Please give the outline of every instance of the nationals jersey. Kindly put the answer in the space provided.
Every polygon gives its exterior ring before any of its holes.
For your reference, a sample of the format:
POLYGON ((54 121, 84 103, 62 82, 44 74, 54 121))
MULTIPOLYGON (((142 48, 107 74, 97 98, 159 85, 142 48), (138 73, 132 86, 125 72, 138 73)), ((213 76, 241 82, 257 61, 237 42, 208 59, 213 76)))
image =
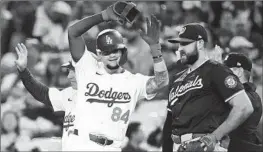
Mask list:
POLYGON ((54 111, 65 111, 65 113, 63 125, 62 145, 62 151, 65 151, 66 149, 67 144, 66 143, 69 137, 70 131, 72 131, 74 127, 75 116, 74 112, 76 97, 76 93, 78 92, 71 87, 69 87, 61 91, 55 88, 50 88, 49 91, 49 98, 53 107, 54 111))
POLYGON ((117 141, 123 141, 124 139, 127 128, 130 118, 130 116, 134 109, 137 101, 144 98, 148 99, 152 99, 156 94, 148 95, 146 93, 146 84, 150 77, 139 74, 132 74, 126 70, 122 73, 114 74, 108 74, 105 70, 102 62, 99 62, 95 59, 93 54, 86 49, 81 59, 76 63, 74 63, 76 75, 78 86, 76 110, 76 128, 79 132, 79 137, 84 136, 88 138, 89 132, 98 135, 102 135, 112 140, 117 141))
POLYGON ((242 91, 244 91, 243 85, 230 69, 219 63, 209 60, 207 60, 201 65, 196 69, 190 72, 189 69, 187 69, 174 75, 170 81, 168 111, 172 112, 172 133, 176 135, 181 135, 187 133, 211 133, 225 120, 228 115, 230 110, 230 106, 226 102, 242 91))

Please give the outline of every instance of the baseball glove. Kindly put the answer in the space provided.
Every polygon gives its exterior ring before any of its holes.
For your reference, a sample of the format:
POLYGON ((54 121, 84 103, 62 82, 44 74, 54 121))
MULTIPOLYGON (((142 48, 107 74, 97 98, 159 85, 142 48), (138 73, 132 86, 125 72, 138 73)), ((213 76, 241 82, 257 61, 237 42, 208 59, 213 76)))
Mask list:
POLYGON ((140 14, 140 11, 137 9, 135 4, 131 2, 120 1, 116 2, 113 6, 113 9, 114 13, 118 15, 123 21, 126 21, 130 23, 131 24, 132 24, 136 21, 140 14))
POLYGON ((213 151, 215 147, 215 145, 211 139, 210 141, 210 138, 206 136, 201 137, 197 138, 196 138, 185 142, 180 145, 178 149, 178 152, 213 152, 213 151))

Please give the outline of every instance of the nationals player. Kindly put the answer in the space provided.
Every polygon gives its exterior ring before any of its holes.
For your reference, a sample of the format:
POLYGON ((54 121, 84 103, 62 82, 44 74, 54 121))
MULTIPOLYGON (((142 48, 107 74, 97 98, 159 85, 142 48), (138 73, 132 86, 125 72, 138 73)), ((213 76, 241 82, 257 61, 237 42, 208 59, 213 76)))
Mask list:
POLYGON ((76 122, 75 129, 73 134, 74 140, 72 140, 72 150, 85 151, 121 151, 120 147, 124 139, 131 114, 135 107, 137 101, 144 98, 148 99, 152 99, 158 91, 168 85, 169 78, 166 66, 161 53, 159 41, 160 23, 154 16, 151 16, 151 21, 147 20, 147 32, 142 34, 142 38, 149 44, 153 58, 155 75, 151 77, 140 74, 133 74, 121 67, 125 63, 127 56, 127 49, 123 42, 122 36, 118 31, 111 29, 107 29, 99 33, 96 40, 97 54, 97 59, 89 51, 84 49, 85 47, 81 35, 94 26, 104 21, 116 21, 120 18, 114 13, 111 6, 102 12, 85 18, 70 26, 68 30, 70 48, 72 57, 75 62, 76 77, 78 84, 78 88, 76 110, 76 122))
POLYGON ((49 88, 40 82, 35 79, 27 68, 27 54, 28 52, 26 46, 23 44, 18 44, 16 48, 16 53, 17 51, 18 58, 15 62, 19 72, 20 77, 25 87, 34 98, 39 101, 50 107, 55 111, 65 111, 64 123, 63 126, 62 147, 62 151, 65 151, 67 146, 67 141, 69 137, 68 135, 71 129, 71 131, 72 131, 74 127, 75 116, 74 111, 76 98, 77 82, 75 76, 75 72, 74 68, 71 63, 71 62, 66 63, 62 65, 62 68, 66 68, 68 72, 68 79, 70 80, 71 86, 62 90, 60 90, 56 88, 49 88))
POLYGON ((257 92, 256 91, 256 85, 250 82, 251 73, 252 69, 252 62, 249 58, 242 54, 238 53, 229 53, 224 60, 224 64, 230 68, 233 72, 236 76, 237 75, 240 80, 243 84, 245 90, 252 103, 254 110, 254 111, 246 121, 241 125, 229 134, 230 138, 230 142, 228 148, 228 152, 233 152, 240 151, 244 152, 255 151, 262 151, 262 142, 260 138, 259 132, 257 130, 262 114, 262 104, 261 99, 257 92))
MULTIPOLYGON (((198 24, 193 23, 183 26, 178 38, 168 41, 172 43, 179 43, 178 51, 180 52, 181 57, 180 62, 188 66, 187 70, 174 74, 170 81, 168 112, 166 123, 164 129, 167 139, 172 137, 167 136, 167 132, 172 134, 173 143, 180 144, 178 151, 217 151, 226 150, 219 146, 221 140, 232 131, 245 121, 253 111, 252 105, 244 89, 242 84, 229 68, 215 61, 209 60, 204 49, 205 43, 207 40, 207 34, 205 28, 198 24), (196 141, 186 142, 195 138, 196 141), (171 129, 170 131, 166 129, 171 129)), ((164 147, 163 151, 172 151, 172 145, 165 145, 168 147, 164 147)))

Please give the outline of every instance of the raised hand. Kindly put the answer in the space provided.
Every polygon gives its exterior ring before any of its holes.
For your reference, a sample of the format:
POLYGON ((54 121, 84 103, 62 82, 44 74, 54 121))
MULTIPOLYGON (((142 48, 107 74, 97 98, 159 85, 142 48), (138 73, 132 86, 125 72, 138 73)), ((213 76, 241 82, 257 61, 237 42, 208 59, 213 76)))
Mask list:
POLYGON ((27 58, 28 52, 26 46, 22 43, 18 43, 15 49, 17 54, 18 58, 15 62, 16 65, 19 71, 24 71, 24 70, 27 66, 27 58))
POLYGON ((214 49, 208 53, 209 59, 214 60, 221 63, 223 62, 222 58, 223 50, 220 46, 216 45, 214 49))
POLYGON ((160 25, 161 25, 159 20, 157 20, 157 18, 153 15, 151 15, 151 19, 150 22, 148 18, 146 18, 147 27, 146 31, 142 31, 141 29, 140 34, 141 36, 147 44, 151 46, 152 45, 157 44, 159 43, 160 29, 160 25))

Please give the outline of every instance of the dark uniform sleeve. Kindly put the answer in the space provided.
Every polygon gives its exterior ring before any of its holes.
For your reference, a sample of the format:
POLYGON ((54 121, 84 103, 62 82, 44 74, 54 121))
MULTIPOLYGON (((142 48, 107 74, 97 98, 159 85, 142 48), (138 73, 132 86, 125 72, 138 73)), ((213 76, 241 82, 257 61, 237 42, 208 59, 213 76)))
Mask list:
POLYGON ((224 100, 226 102, 230 99, 240 91, 244 89, 242 84, 239 80, 233 73, 229 68, 222 65, 214 65, 216 66, 212 68, 211 74, 211 78, 212 86, 216 91, 224 100))
POLYGON ((27 68, 25 70, 21 72, 18 70, 19 71, 19 75, 25 87, 28 91, 35 99, 52 108, 53 108, 51 102, 49 98, 48 91, 49 93, 49 88, 43 84, 39 82, 35 79, 27 68))

